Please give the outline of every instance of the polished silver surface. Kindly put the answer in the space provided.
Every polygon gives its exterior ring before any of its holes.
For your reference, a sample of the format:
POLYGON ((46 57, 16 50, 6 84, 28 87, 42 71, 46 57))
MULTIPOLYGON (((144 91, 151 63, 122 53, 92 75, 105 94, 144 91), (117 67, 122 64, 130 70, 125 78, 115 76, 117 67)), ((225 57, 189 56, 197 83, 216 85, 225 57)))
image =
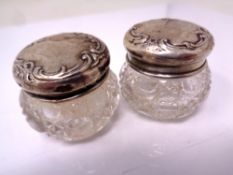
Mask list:
POLYGON ((171 74, 170 78, 179 75, 185 74, 187 75, 191 72, 195 71, 203 66, 206 62, 206 58, 212 49, 214 45, 214 41, 213 37, 208 30, 200 26, 193 23, 176 19, 165 18, 161 19, 151 20, 139 23, 130 28, 126 34, 124 40, 124 44, 128 52, 127 56, 127 60, 132 67, 138 69, 146 74, 155 74, 159 75, 164 74, 171 74))
POLYGON ((80 33, 65 33, 46 37, 34 42, 23 49, 18 55, 14 63, 13 70, 14 77, 19 85, 27 92, 35 96, 53 100, 65 98, 85 92, 101 83, 108 72, 110 59, 108 50, 105 44, 97 38, 88 34, 80 33))

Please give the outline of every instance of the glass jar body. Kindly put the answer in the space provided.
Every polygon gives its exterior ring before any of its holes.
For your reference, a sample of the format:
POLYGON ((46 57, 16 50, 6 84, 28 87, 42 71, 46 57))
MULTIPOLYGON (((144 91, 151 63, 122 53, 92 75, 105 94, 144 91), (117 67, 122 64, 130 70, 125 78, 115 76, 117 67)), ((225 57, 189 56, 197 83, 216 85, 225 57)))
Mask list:
POLYGON ((210 71, 208 67, 207 63, 202 67, 200 71, 195 74, 191 76, 180 78, 161 78, 153 76, 146 75, 139 72, 134 69, 127 63, 125 63, 122 68, 120 74, 120 79, 121 91, 123 96, 130 105, 133 108, 139 113, 154 119, 162 120, 183 118, 188 116, 192 114, 198 107, 201 102, 205 99, 208 94, 210 87, 211 80, 210 79, 210 71))
POLYGON ((41 132, 45 132, 49 135, 66 141, 77 141, 89 138, 91 137, 107 126, 107 125, 111 120, 112 116, 118 105, 119 101, 119 88, 117 78, 114 73, 110 71, 103 83, 97 88, 86 93, 81 96, 74 97, 69 99, 56 102, 43 100, 32 96, 21 90, 20 103, 23 110, 23 113, 27 116, 27 120, 32 127, 37 130, 41 132))

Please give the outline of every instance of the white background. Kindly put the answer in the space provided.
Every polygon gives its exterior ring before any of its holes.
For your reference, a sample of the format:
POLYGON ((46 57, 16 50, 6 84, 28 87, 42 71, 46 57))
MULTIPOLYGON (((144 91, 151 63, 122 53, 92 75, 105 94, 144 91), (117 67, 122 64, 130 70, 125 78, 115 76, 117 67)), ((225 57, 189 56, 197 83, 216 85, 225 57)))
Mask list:
POLYGON ((122 9, 126 9, 138 7, 141 7, 164 3, 171 4, 185 3, 189 3, 192 5, 198 5, 225 13, 233 15, 233 0, 0 0, 0 26, 13 25, 20 25, 29 23, 37 21, 42 21, 50 19, 58 19, 63 17, 74 16, 79 16, 107 12, 111 12, 116 11, 122 9))
POLYGON ((168 175, 172 174, 199 175, 233 175, 233 76, 232 46, 233 34, 233 16, 223 14, 185 5, 155 5, 146 7, 118 11, 86 16, 73 17, 57 20, 5 27, 0 28, 0 83, 1 98, 0 103, 0 174, 15 175, 53 175, 74 175, 78 174, 114 175, 122 174, 133 175, 168 175), (123 99, 115 115, 112 125, 94 139, 75 144, 69 144, 49 138, 45 135, 36 132, 27 124, 18 103, 19 88, 12 78, 12 65, 16 55, 24 46, 41 37, 62 32, 83 32, 92 34, 100 38, 108 45, 111 55, 111 68, 117 75, 125 59, 125 50, 123 46, 123 37, 128 28, 134 24, 141 21, 161 17, 174 17, 189 20, 208 28, 215 37, 215 47, 208 59, 212 74, 212 88, 208 99, 194 116, 185 120, 176 122, 163 122, 153 121, 140 116, 132 111, 123 99))

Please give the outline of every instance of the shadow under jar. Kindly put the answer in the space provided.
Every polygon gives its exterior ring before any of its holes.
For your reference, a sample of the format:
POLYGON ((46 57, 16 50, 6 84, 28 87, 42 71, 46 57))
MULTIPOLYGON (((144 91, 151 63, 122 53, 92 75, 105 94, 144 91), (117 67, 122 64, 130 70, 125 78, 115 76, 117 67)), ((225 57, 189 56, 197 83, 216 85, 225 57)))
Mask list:
POLYGON ((210 72, 206 58, 214 46, 213 36, 204 28, 193 23, 176 19, 164 18, 142 22, 135 25, 127 31, 124 40, 124 44, 127 50, 126 62, 123 66, 120 73, 120 80, 122 95, 131 106, 138 112, 153 119, 164 120, 183 118, 191 115, 198 107, 201 102, 207 97, 210 87, 210 72))
POLYGON ((95 37, 87 34, 79 33, 64 33, 47 37, 34 42, 23 49, 18 55, 14 63, 13 72, 15 79, 22 88, 20 98, 20 104, 23 110, 23 113, 27 116, 27 120, 32 127, 38 131, 45 132, 49 135, 67 141, 78 141, 92 137, 101 130, 106 127, 110 121, 119 101, 119 88, 116 75, 109 69, 110 57, 109 52, 106 46, 102 41, 95 37))

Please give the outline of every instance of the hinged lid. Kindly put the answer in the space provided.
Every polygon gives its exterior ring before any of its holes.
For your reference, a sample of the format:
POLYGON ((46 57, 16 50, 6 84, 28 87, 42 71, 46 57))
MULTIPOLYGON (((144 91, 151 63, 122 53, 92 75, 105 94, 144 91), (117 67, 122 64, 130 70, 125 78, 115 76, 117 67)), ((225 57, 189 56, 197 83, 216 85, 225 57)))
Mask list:
POLYGON ((14 63, 13 70, 14 77, 19 85, 26 91, 34 95, 50 99, 62 98, 85 91, 99 83, 108 71, 110 59, 109 52, 105 44, 95 37, 87 34, 79 33, 64 33, 43 38, 30 44, 19 53, 14 63))

